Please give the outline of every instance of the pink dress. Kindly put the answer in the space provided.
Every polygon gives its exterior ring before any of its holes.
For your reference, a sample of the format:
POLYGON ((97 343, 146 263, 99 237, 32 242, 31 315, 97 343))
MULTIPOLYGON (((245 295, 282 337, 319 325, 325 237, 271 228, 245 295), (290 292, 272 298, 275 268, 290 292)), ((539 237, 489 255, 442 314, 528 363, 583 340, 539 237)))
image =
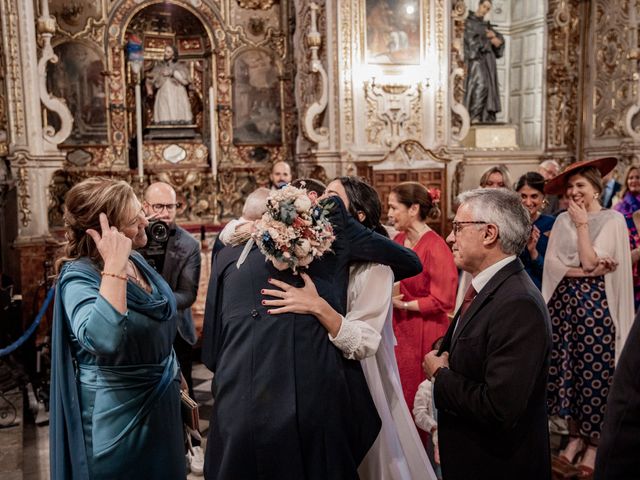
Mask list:
MULTIPOLYGON (((423 235, 413 249, 421 260, 423 267, 422 274, 400 281, 400 293, 404 295, 403 300, 409 302, 417 299, 420 311, 413 311, 398 309, 393 309, 393 323, 397 344, 395 350, 404 396, 410 411, 413 409, 414 398, 420 383, 426 379, 421 366, 424 355, 431 351, 434 342, 444 336, 449 325, 448 313, 454 309, 458 275, 451 251, 445 241, 436 232, 430 231, 423 235)), ((393 239, 403 246, 406 235, 402 232, 393 239)))

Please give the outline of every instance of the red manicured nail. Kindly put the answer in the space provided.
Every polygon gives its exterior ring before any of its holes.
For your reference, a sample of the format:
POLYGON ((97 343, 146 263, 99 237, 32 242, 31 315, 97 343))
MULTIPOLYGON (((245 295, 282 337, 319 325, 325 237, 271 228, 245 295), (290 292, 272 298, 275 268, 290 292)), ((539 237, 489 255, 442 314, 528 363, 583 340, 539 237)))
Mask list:
POLYGON ((263 288, 261 291, 261 294, 264 294, 265 292, 265 291, 263 288))
POLYGON ((264 300, 262 300, 262 305, 265 305, 266 303, 266 301, 264 300))

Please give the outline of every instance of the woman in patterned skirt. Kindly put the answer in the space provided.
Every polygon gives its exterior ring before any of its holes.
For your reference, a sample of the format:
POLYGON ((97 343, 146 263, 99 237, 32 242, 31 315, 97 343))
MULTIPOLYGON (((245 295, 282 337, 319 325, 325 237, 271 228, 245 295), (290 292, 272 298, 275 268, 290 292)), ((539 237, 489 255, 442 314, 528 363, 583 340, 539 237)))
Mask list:
POLYGON ((598 200, 602 190, 602 177, 614 168, 617 160, 613 157, 595 160, 576 162, 547 184, 544 192, 552 194, 566 194, 569 200, 568 211, 559 215, 552 229, 546 255, 543 274, 542 293, 548 304, 552 325, 553 346, 548 385, 548 405, 550 415, 557 415, 568 420, 570 438, 568 444, 558 457, 561 461, 577 464, 585 478, 590 478, 595 463, 596 451, 616 359, 622 349, 633 319, 633 298, 628 233, 624 217, 617 212, 602 208, 598 200))

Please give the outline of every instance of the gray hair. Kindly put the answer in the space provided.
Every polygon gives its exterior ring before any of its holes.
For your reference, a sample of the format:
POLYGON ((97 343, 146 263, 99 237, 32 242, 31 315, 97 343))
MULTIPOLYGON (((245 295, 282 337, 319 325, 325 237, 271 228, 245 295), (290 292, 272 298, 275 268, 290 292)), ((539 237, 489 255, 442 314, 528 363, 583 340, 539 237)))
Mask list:
POLYGON ((271 192, 270 188, 260 187, 249 194, 244 204, 242 212, 242 217, 246 220, 252 221, 260 219, 267 209, 267 199, 271 192))
POLYGON ((539 165, 539 166, 546 169, 550 167, 556 168, 556 172, 560 170, 560 166, 558 162, 552 159, 542 161, 539 165))
POLYGON ((461 193, 458 197, 459 204, 465 204, 473 213, 475 219, 496 225, 499 233, 498 239, 502 252, 509 255, 519 255, 525 246, 531 231, 531 222, 529 213, 522 204, 519 195, 511 190, 503 189, 486 189, 480 188, 461 193))

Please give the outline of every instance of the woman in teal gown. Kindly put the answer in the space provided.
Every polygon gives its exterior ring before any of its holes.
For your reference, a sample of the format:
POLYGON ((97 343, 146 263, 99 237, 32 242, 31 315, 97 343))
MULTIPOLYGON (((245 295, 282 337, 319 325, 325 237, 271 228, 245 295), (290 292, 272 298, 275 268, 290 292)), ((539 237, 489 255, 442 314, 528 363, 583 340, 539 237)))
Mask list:
POLYGON ((145 227, 148 223, 132 188, 125 182, 93 177, 70 189, 65 202, 65 217, 67 244, 64 255, 57 263, 61 267, 57 282, 52 341, 51 413, 50 446, 51 479, 127 479, 131 478, 182 479, 186 477, 180 402, 180 373, 172 346, 176 332, 175 299, 170 288, 134 249, 146 244, 145 227))

